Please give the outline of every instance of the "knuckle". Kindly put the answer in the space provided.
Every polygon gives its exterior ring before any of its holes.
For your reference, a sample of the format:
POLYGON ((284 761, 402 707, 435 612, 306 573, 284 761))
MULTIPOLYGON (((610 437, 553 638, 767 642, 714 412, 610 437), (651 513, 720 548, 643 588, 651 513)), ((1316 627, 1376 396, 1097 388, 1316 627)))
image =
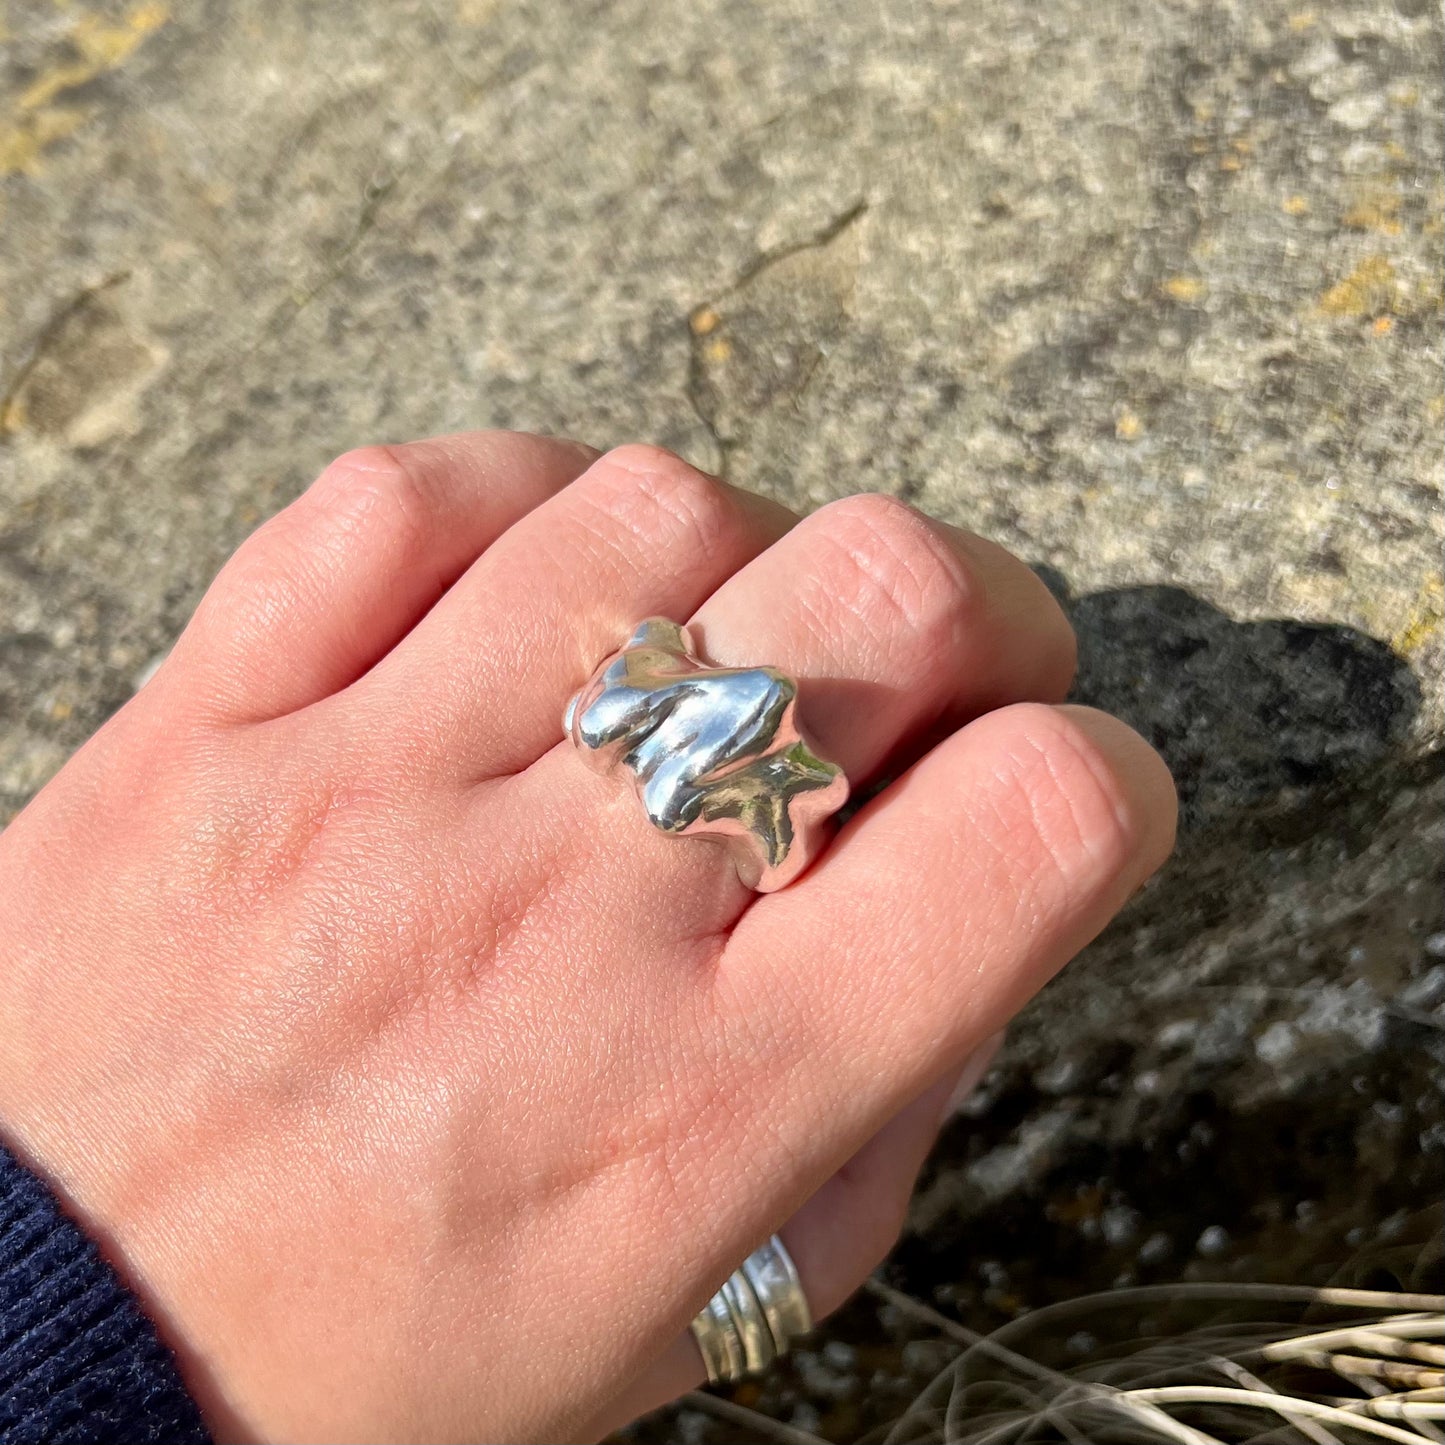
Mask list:
POLYGON ((704 555, 713 550, 738 524, 738 508, 729 488, 670 453, 654 446, 631 444, 612 451, 595 467, 591 501, 615 524, 619 524, 648 543, 688 544, 704 555))
POLYGON ((982 603, 981 591, 969 569, 932 522, 900 500, 884 494, 862 494, 834 503, 820 512, 833 553, 825 582, 840 605, 894 647, 900 631, 934 657, 953 650, 982 603))
POLYGON ((664 448, 646 443, 626 443, 607 452, 602 459, 604 466, 609 469, 635 476, 646 476, 658 473, 673 473, 696 470, 680 457, 664 448))
POLYGON ((306 496, 311 506, 322 512, 329 527, 341 535, 379 523, 386 531, 401 538, 405 547, 425 545, 434 503, 421 468, 413 464, 407 446, 371 445, 347 451, 327 466, 306 496))
MULTIPOLYGON (((1009 813, 1025 815, 1043 862, 1070 888, 1090 888, 1117 875, 1140 850, 1144 822, 1112 759, 1083 725, 1067 711, 1043 704, 1018 704, 994 715, 1008 727, 1005 753, 1006 785, 1015 796, 1009 813)), ((1123 724, 1110 719, 1110 724, 1127 732, 1123 724)))
POLYGON ((192 625, 214 642, 218 637, 243 636, 285 615, 305 586, 311 559, 301 538, 300 531, 289 508, 262 525, 231 558, 201 602, 192 625))
POLYGON ((264 523, 239 549, 199 613, 230 630, 250 624, 237 618, 266 621, 283 618, 300 598, 316 593, 360 546, 385 546, 403 567, 427 556, 430 546, 432 504, 418 468, 408 464, 403 447, 369 446, 345 453, 329 464, 301 497, 264 523))

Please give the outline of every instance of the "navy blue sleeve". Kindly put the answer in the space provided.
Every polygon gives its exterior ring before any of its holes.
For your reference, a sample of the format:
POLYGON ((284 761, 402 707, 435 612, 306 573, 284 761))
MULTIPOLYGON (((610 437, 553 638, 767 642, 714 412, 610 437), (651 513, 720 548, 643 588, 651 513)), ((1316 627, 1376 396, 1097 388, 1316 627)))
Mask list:
POLYGON ((179 1376, 174 1359, 139 1306, 89 1238, 68 1218, 47 1186, 0 1145, 0 1439, 7 1445, 66 1445, 207 1442, 210 1438, 179 1376))

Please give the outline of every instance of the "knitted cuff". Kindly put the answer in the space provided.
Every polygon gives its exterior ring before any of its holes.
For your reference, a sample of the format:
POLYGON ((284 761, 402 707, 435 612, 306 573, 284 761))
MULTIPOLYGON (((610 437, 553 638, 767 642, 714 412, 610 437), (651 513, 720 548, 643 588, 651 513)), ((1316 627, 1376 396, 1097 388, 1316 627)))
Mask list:
POLYGON ((8 1445, 97 1445, 103 1442, 164 1442, 168 1445, 202 1445, 210 1438, 179 1376, 174 1359, 139 1306, 94 1245, 66 1215, 48 1188, 0 1145, 0 1439, 8 1445))

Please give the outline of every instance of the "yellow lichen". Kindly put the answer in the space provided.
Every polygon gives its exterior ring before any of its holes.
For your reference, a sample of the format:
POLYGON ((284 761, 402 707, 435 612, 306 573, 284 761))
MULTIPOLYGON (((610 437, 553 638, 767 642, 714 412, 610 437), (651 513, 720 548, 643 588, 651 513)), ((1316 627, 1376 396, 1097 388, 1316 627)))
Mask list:
POLYGON ((1390 642, 1394 650, 1407 657, 1421 649, 1445 624, 1445 582, 1437 575, 1432 575, 1425 580, 1404 623, 1397 631, 1390 642))
POLYGON ((721 318, 716 311, 709 307, 703 307, 692 313, 689 321, 690 327, 694 334, 701 336, 707 335, 714 331, 720 323, 721 318))
POLYGON ((131 8, 119 24, 114 25, 97 16, 84 16, 77 23, 71 35, 72 42, 87 62, 101 70, 114 68, 128 58, 147 36, 164 25, 169 17, 168 7, 157 0, 144 0, 131 8))
POLYGON ((726 361, 731 357, 732 349, 726 339, 719 337, 708 343, 705 349, 705 354, 708 360, 715 363, 721 363, 726 361))
POLYGON ((1391 316, 1386 315, 1376 318, 1371 327, 1373 334, 1380 336, 1388 335, 1393 331, 1395 323, 1391 316))
POLYGON ((1343 224, 1352 229, 1370 231, 1392 236, 1400 234, 1402 228, 1398 215, 1401 205, 1401 196, 1397 190, 1375 189, 1360 195, 1343 216, 1343 224))
POLYGON ((17 107, 21 112, 34 111, 46 106, 53 98, 65 91, 82 85, 94 78, 98 72, 86 63, 71 63, 44 70, 19 97, 17 107))
POLYGON ((1310 202, 1304 195, 1294 194, 1284 198, 1281 204, 1285 213, 1292 216, 1301 216, 1307 214, 1310 210, 1310 202))
POLYGON ((45 107, 15 123, 0 126, 0 175, 26 174, 31 175, 38 173, 40 156, 46 147, 72 134, 86 119, 87 112, 63 107, 45 107))
POLYGON ((1207 288, 1204 282, 1195 276, 1180 275, 1169 278, 1162 283, 1161 290, 1170 298, 1181 303, 1188 304, 1199 301, 1206 294, 1207 288))
POLYGON ((1317 310, 1324 315, 1339 317, 1358 318, 1380 314, 1394 309, 1398 299, 1398 284, 1395 269, 1387 257, 1374 255, 1363 259, 1351 273, 1326 291, 1317 302, 1317 310))
POLYGON ((1144 429, 1143 423, 1139 416, 1126 406, 1121 408, 1117 414, 1115 422, 1115 435, 1121 440, 1132 441, 1138 438, 1142 433, 1144 429))
POLYGON ((1314 11, 1299 11, 1290 15, 1287 22, 1289 29, 1297 33, 1307 30, 1315 25, 1317 17, 1314 11))
POLYGON ((123 63, 147 37, 168 19, 168 7, 154 0, 133 5, 118 24, 93 15, 81 15, 67 36, 75 58, 44 68, 15 101, 9 118, 0 122, 0 174, 37 174, 42 152, 57 141, 73 133, 86 117, 88 112, 52 105, 57 98, 88 83, 123 63))

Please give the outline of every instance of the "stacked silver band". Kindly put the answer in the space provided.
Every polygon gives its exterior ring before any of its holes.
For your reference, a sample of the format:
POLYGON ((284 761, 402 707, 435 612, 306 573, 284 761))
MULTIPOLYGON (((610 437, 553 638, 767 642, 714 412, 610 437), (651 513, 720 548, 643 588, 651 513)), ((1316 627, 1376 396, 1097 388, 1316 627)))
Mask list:
POLYGON ((767 1368, 772 1362, 786 1353, 796 1339, 812 1330, 811 1316, 795 1265, 779 1238, 773 1236, 732 1274, 693 1321, 691 1327, 711 1384, 731 1384, 767 1368))

